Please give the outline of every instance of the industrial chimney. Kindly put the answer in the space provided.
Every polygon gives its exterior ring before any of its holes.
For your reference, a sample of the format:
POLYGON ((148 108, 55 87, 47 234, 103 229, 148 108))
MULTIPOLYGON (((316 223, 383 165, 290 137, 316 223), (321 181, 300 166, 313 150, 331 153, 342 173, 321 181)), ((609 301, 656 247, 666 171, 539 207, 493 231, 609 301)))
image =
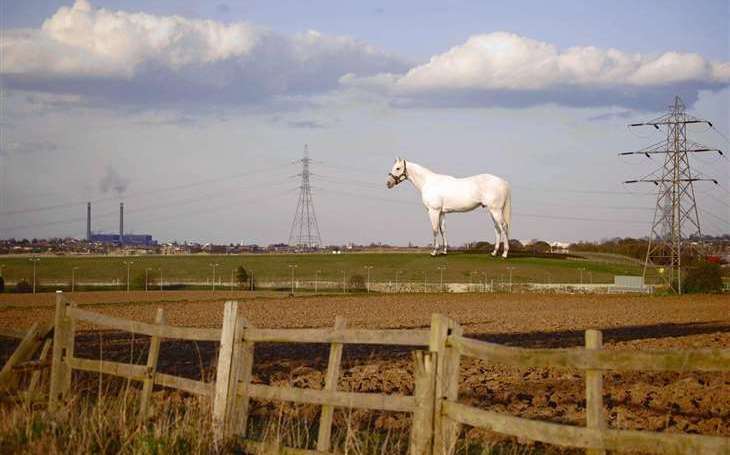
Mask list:
POLYGON ((124 242, 124 231, 123 227, 124 215, 124 204, 122 201, 120 204, 120 209, 119 230, 119 240, 120 246, 123 246, 124 242))
POLYGON ((87 229, 86 238, 89 243, 92 239, 91 226, 91 203, 87 201, 87 229))

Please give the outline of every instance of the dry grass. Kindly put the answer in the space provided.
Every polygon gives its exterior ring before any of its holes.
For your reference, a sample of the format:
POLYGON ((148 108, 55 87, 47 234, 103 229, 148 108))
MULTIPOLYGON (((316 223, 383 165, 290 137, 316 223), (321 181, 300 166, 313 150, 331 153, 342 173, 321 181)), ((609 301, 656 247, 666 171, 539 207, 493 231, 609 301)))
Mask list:
MULTIPOLYGON (((120 384, 124 381, 116 381, 114 387, 95 394, 78 393, 73 396, 63 416, 51 415, 46 409, 45 402, 30 403, 19 396, 17 401, 0 404, 0 453, 7 454, 33 453, 54 454, 78 453, 127 454, 193 454, 248 453, 267 455, 286 452, 285 447, 315 449, 317 436, 318 414, 315 406, 274 403, 275 412, 252 417, 248 431, 251 438, 265 443, 255 448, 247 447, 241 440, 231 440, 217 446, 213 438, 210 404, 208 399, 168 391, 156 393, 152 403, 155 413, 146 423, 139 424, 137 418, 138 391, 120 384)), ((408 450, 409 424, 386 428, 382 426, 383 413, 346 409, 335 412, 332 445, 333 452, 340 454, 365 455, 407 454, 408 450)), ((533 448, 509 443, 495 446, 488 442, 461 439, 454 455, 498 454, 503 455, 520 455, 534 453, 533 448)))
POLYGON ((21 401, 13 405, 3 405, 0 409, 0 453, 42 453, 46 454, 91 453, 151 454, 214 453, 219 451, 213 445, 209 407, 207 401, 194 398, 184 398, 179 395, 166 395, 163 400, 158 400, 158 411, 153 420, 143 425, 137 425, 136 392, 131 391, 120 395, 101 394, 90 397, 79 394, 73 397, 66 411, 67 418, 61 418, 48 414, 45 403, 34 405, 21 401))

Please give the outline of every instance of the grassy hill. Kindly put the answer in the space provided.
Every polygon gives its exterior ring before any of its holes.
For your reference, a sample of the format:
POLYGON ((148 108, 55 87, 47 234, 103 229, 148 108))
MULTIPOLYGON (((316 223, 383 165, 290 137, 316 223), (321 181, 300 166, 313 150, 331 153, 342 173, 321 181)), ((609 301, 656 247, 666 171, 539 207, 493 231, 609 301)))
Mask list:
MULTIPOLYGON (((127 269, 123 261, 133 261, 131 268, 132 282, 141 281, 146 269, 150 269, 150 278, 158 279, 161 267, 166 282, 185 281, 205 282, 212 277, 213 269, 210 264, 218 264, 215 275, 227 283, 230 279, 231 271, 240 265, 255 273, 257 281, 287 280, 291 277, 289 265, 296 265, 295 274, 298 279, 314 279, 317 269, 321 280, 342 280, 343 271, 348 278, 354 274, 367 275, 366 266, 371 266, 371 281, 393 281, 398 271, 400 281, 423 281, 425 272, 429 281, 438 281, 441 277, 439 267, 444 267, 444 281, 452 282, 482 281, 486 273, 487 280, 507 280, 511 269, 513 282, 579 282, 582 273, 584 282, 605 283, 612 282, 614 274, 641 274, 641 263, 621 256, 595 255, 567 259, 523 257, 505 259, 492 257, 488 254, 455 252, 434 259, 425 253, 390 253, 297 254, 209 256, 205 255, 183 256, 89 257, 43 256, 37 266, 38 282, 71 282, 72 268, 76 267, 77 282, 110 282, 114 280, 125 282, 127 269)), ((6 280, 12 282, 22 279, 30 280, 32 276, 32 263, 26 258, 8 256, 0 258, 6 280)))

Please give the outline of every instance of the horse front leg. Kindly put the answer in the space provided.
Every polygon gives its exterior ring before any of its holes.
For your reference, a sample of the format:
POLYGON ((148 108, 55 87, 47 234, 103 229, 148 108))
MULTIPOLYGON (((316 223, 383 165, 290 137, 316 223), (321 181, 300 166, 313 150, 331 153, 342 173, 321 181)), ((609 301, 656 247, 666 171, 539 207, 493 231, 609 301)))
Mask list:
POLYGON ((439 231, 441 212, 437 210, 429 209, 429 217, 432 225, 433 241, 433 250, 430 256, 437 256, 438 252, 437 243, 437 239, 439 231))
POLYGON ((442 254, 446 255, 447 253, 447 238, 445 224, 445 214, 441 212, 440 221, 440 229, 442 240, 442 244, 443 250, 442 254))

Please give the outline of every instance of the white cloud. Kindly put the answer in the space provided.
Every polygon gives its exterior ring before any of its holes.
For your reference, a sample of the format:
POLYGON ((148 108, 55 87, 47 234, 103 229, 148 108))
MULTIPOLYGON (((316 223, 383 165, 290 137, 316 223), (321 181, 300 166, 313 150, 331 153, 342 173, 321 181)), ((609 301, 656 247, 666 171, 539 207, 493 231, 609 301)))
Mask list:
POLYGON ((258 41, 269 32, 246 23, 225 25, 211 21, 191 20, 178 16, 160 17, 142 13, 131 13, 92 8, 86 0, 79 0, 71 7, 62 7, 50 18, 45 20, 40 30, 11 30, 2 44, 2 51, 6 58, 4 68, 5 73, 133 77, 143 63, 155 62, 176 69, 189 65, 200 65, 236 57, 241 58, 250 53, 258 41))
POLYGON ((408 66, 400 59, 350 37, 329 36, 313 31, 290 37, 246 22, 226 24, 210 20, 189 19, 178 16, 164 16, 94 8, 85 0, 77 0, 73 7, 62 7, 38 29, 9 29, 0 47, 3 57, 3 77, 12 88, 57 92, 80 92, 101 97, 114 96, 122 100, 136 98, 128 92, 145 90, 145 97, 158 98, 210 97, 225 100, 240 101, 267 95, 303 93, 337 87, 337 81, 344 73, 373 74, 384 71, 404 71, 408 66), (92 80, 92 85, 80 90, 78 82, 92 80), (114 86, 97 87, 100 80, 114 86))
POLYGON ((589 46, 569 48, 563 51, 548 43, 505 32, 496 32, 472 36, 465 43, 433 57, 427 63, 414 67, 402 74, 382 74, 365 77, 350 74, 340 79, 343 85, 383 91, 395 96, 443 96, 451 92, 489 92, 494 93, 519 92, 536 94, 543 101, 551 99, 550 91, 563 92, 572 89, 602 91, 620 89, 631 91, 632 96, 640 96, 642 89, 653 89, 675 85, 700 84, 722 86, 730 83, 730 62, 712 62, 697 54, 669 52, 654 56, 623 52, 615 49, 601 49, 589 46))
POLYGON ((412 67, 405 60, 350 37, 325 35, 313 30, 290 37, 247 22, 230 23, 95 8, 86 0, 77 0, 73 6, 61 8, 37 29, 14 29, 5 31, 5 38, 0 44, 3 84, 13 90, 82 96, 89 102, 112 102, 118 105, 153 106, 192 104, 207 106, 274 103, 277 99, 306 100, 308 95, 332 91, 342 87, 356 87, 368 94, 376 92, 390 97, 395 105, 489 105, 522 106, 554 102, 572 106, 617 104, 629 107, 654 107, 676 92, 692 103, 700 89, 716 90, 730 84, 730 62, 713 62, 697 54, 672 52, 651 56, 583 45, 560 50, 555 45, 506 32, 475 35, 462 44, 433 57, 426 63, 412 67))

